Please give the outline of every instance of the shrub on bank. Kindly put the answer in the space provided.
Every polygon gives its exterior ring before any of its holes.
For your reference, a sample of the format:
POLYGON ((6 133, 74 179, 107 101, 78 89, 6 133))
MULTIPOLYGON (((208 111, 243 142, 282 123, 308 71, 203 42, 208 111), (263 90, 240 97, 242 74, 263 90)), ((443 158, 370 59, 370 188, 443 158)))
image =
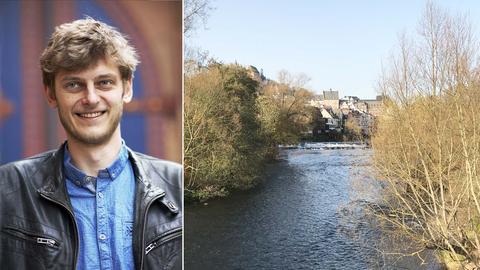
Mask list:
POLYGON ((185 79, 185 107, 184 112, 185 164, 186 194, 194 199, 205 200, 211 197, 226 194, 226 190, 234 188, 247 188, 253 185, 258 169, 262 162, 262 140, 259 123, 257 119, 256 99, 258 82, 249 77, 245 69, 237 65, 214 64, 185 79))

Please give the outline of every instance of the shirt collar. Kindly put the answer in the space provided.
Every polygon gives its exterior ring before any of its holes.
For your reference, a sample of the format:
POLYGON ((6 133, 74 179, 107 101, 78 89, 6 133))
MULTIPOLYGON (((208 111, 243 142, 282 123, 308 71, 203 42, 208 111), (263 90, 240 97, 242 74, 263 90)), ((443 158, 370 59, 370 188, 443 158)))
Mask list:
POLYGON ((128 151, 126 145, 122 139, 122 146, 118 156, 116 160, 108 167, 98 171, 98 176, 88 176, 80 170, 74 166, 72 162, 71 155, 68 149, 67 144, 65 144, 65 149, 64 160, 63 164, 65 176, 72 182, 78 186, 86 188, 90 190, 92 189, 95 190, 95 184, 97 178, 114 180, 118 177, 125 167, 128 161, 128 151))

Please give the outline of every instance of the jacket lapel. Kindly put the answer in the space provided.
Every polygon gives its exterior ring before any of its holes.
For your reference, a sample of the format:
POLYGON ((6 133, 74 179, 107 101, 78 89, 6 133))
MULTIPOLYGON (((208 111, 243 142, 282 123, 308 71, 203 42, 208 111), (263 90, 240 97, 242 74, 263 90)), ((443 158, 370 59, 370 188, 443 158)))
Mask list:
POLYGON ((63 163, 64 151, 66 142, 60 146, 60 148, 55 152, 53 152, 49 162, 46 162, 44 166, 50 166, 52 173, 46 176, 45 185, 41 187, 38 191, 45 196, 65 206, 68 210, 73 211, 70 202, 66 189, 66 185, 63 172, 63 163))
POLYGON ((165 195, 165 193, 160 187, 153 186, 145 169, 141 161, 131 149, 128 149, 129 157, 135 176, 135 189, 136 187, 135 196, 135 217, 133 235, 133 249, 135 265, 135 269, 141 269, 143 266, 143 261, 145 254, 145 243, 144 237, 146 222, 146 216, 148 208, 154 201, 165 195))

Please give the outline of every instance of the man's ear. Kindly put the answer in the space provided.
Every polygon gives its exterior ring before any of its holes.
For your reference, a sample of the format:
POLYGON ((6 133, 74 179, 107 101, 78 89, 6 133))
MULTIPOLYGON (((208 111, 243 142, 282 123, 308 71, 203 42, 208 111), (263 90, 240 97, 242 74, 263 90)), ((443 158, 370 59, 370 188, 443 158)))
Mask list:
POLYGON ((48 103, 50 107, 55 108, 59 107, 58 106, 54 90, 47 86, 44 86, 44 92, 48 103))
POLYGON ((124 83, 123 88, 124 86, 123 95, 123 99, 124 103, 128 103, 132 100, 133 94, 133 78, 131 78, 129 79, 124 81, 124 83))

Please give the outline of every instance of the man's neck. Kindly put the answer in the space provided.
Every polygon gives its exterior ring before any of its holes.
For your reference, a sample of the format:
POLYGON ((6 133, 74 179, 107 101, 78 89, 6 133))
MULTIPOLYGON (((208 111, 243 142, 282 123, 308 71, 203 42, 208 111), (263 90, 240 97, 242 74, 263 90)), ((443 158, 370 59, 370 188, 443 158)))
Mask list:
POLYGON ((99 145, 91 145, 82 143, 77 141, 73 139, 68 139, 67 143, 69 152, 70 152, 72 158, 73 164, 85 174, 91 176, 97 176, 99 170, 105 169, 115 161, 121 149, 122 145, 122 141, 120 135, 116 136, 114 134, 111 139, 107 142, 103 144, 99 145))

